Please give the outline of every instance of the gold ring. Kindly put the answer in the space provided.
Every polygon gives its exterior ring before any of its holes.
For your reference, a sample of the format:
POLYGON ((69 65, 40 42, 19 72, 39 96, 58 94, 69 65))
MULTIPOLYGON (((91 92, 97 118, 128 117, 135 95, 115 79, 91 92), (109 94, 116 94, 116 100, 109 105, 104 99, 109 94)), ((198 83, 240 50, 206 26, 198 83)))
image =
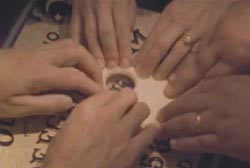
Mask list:
POLYGON ((201 124, 201 118, 199 114, 197 114, 195 118, 195 135, 199 135, 201 132, 200 128, 201 124))
POLYGON ((184 44, 188 45, 192 45, 193 41, 192 37, 188 35, 185 35, 182 40, 184 43, 184 44))

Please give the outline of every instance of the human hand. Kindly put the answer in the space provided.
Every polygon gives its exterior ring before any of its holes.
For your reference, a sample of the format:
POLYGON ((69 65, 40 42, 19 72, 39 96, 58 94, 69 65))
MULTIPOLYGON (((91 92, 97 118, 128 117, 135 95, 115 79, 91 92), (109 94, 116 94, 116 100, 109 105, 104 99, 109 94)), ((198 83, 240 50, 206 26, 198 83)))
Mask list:
POLYGON ((74 0, 73 5, 73 10, 71 19, 70 32, 71 37, 77 42, 81 42, 82 37, 84 37, 83 41, 90 52, 97 60, 103 68, 105 65, 109 68, 113 68, 119 65, 126 68, 130 65, 131 59, 131 32, 133 28, 135 22, 136 10, 136 4, 135 0, 74 0))
POLYGON ((125 89, 120 92, 103 91, 80 103, 71 114, 50 145, 45 160, 43 168, 77 168, 81 167, 96 168, 108 168, 112 167, 127 168, 131 166, 145 149, 153 140, 156 135, 158 130, 155 125, 149 125, 141 130, 141 123, 146 119, 149 114, 149 109, 147 105, 143 103, 137 103, 137 98, 135 93, 129 89, 125 89))
POLYGON ((172 74, 172 78, 169 78, 168 85, 165 91, 166 95, 170 97, 176 97, 195 85, 204 78, 208 78, 231 74, 235 74, 248 73, 250 70, 250 40, 249 36, 250 32, 250 25, 249 18, 250 10, 250 5, 249 1, 240 1, 240 2, 232 4, 228 11, 221 19, 217 25, 212 36, 206 41, 201 45, 200 50, 195 54, 188 56, 187 61, 180 65, 178 67, 172 74))
POLYGON ((160 110, 158 115, 158 119, 161 123, 162 131, 161 135, 164 135, 173 138, 170 143, 172 148, 177 151, 186 152, 211 153, 218 153, 227 155, 250 161, 250 121, 249 123, 250 115, 249 110, 250 106, 249 102, 250 98, 250 92, 249 88, 250 84, 250 76, 227 76, 229 77, 216 78, 204 81, 160 110))
POLYGON ((95 93, 101 89, 102 79, 102 71, 98 64, 83 47, 69 40, 65 40, 49 44, 38 49, 17 49, 1 50, 0 82, 0 118, 10 118, 23 117, 31 115, 46 115, 67 110, 73 107, 74 103, 69 96, 61 94, 45 94, 41 95, 40 93, 56 89, 61 90, 68 90, 77 91, 86 95, 89 95, 95 93))
MULTIPOLYGON (((200 72, 204 65, 199 65, 200 61, 196 56, 203 56, 199 53, 206 47, 205 42, 211 35, 219 20, 231 4, 233 0, 174 0, 166 7, 158 21, 155 25, 141 50, 135 58, 134 63, 136 71, 141 77, 147 77, 152 74, 155 79, 161 80, 168 79, 169 81, 166 91, 167 96, 172 97, 178 96, 189 88, 194 84, 193 79, 201 75, 200 72)), ((205 63, 205 61, 210 58, 203 57, 205 63)))

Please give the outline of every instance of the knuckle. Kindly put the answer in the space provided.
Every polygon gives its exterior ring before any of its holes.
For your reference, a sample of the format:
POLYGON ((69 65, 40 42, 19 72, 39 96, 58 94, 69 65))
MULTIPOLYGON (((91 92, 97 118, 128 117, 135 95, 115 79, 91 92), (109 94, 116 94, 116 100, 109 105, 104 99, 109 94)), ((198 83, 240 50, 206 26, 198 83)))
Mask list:
POLYGON ((78 43, 75 47, 75 51, 74 52, 79 54, 74 54, 77 60, 78 58, 78 61, 81 57, 82 59, 82 55, 83 57, 86 53, 86 51, 84 47, 83 47, 79 44, 78 43))
MULTIPOLYGON (((116 55, 118 54, 113 53, 113 51, 111 51, 106 57, 107 61, 110 60, 117 62, 119 59, 120 58, 116 55)), ((108 50, 112 50, 111 46, 108 50)))
POLYGON ((65 47, 71 47, 75 45, 75 42, 71 39, 64 39, 62 42, 65 47))
POLYGON ((192 22, 183 23, 180 21, 175 21, 174 25, 176 28, 177 29, 183 32, 187 31, 190 25, 186 23, 190 23, 192 22))
MULTIPOLYGON (((91 35, 95 33, 96 27, 94 25, 90 24, 86 25, 85 24, 84 31, 85 35, 88 36, 86 35, 91 35)), ((93 37, 92 36, 92 38, 93 38, 93 37)))
POLYGON ((76 88, 77 88, 85 84, 86 80, 86 75, 79 70, 74 68, 70 68, 68 71, 68 75, 69 73, 68 77, 70 78, 69 81, 71 81, 71 85, 76 88))
POLYGON ((161 39, 161 38, 157 40, 155 44, 157 50, 165 50, 167 46, 165 45, 167 44, 165 39, 161 39))
POLYGON ((125 96, 132 100, 137 101, 137 96, 135 92, 136 91, 131 90, 133 89, 128 88, 124 88, 121 93, 121 95, 125 96))
POLYGON ((187 51, 187 46, 183 44, 182 40, 181 42, 180 42, 176 44, 176 48, 174 49, 174 53, 177 55, 184 55, 187 51))
POLYGON ((186 123, 186 119, 184 118, 183 117, 180 121, 178 131, 177 131, 179 135, 181 135, 185 133, 186 131, 187 126, 186 123))
POLYGON ((35 93, 43 91, 44 88, 46 88, 45 84, 43 83, 45 83, 52 80, 56 77, 55 73, 51 72, 50 73, 46 73, 41 70, 38 70, 37 68, 35 75, 31 75, 30 77, 30 81, 31 85, 29 89, 29 90, 31 93, 35 93))
POLYGON ((104 39, 107 38, 109 38, 113 33, 112 29, 108 27, 103 27, 99 29, 99 32, 104 39))

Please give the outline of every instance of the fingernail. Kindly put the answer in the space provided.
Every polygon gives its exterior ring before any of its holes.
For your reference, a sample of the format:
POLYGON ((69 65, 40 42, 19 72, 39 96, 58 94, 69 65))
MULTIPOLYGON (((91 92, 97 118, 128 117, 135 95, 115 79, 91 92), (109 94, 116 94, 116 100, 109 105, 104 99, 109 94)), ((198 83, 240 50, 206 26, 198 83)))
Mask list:
POLYGON ((169 83, 168 81, 165 89, 164 92, 167 97, 171 98, 175 96, 175 91, 173 87, 169 84, 169 83))
POLYGON ((154 73, 153 76, 154 79, 157 80, 165 80, 165 76, 163 74, 159 73, 154 73))
POLYGON ((111 69, 117 67, 117 63, 114 61, 112 60, 107 63, 107 68, 111 69))
POLYGON ((63 98, 61 102, 62 106, 66 107, 64 108, 66 109, 70 109, 76 106, 76 105, 70 97, 66 97, 64 98, 63 98))
POLYGON ((137 74, 140 78, 147 78, 151 76, 149 75, 144 72, 143 71, 141 67, 139 66, 138 65, 135 69, 135 70, 137 74))
POLYGON ((162 115, 158 115, 157 118, 158 122, 159 122, 161 123, 165 121, 163 117, 160 116, 162 115))
POLYGON ((168 119, 168 114, 165 109, 165 107, 161 108, 163 109, 160 109, 157 115, 157 121, 162 124, 162 123, 166 122, 169 118, 168 119))
POLYGON ((97 61, 101 67, 102 68, 106 67, 105 66, 105 61, 101 59, 97 59, 97 61))
POLYGON ((170 145, 172 149, 178 149, 178 144, 176 140, 172 139, 171 141, 170 139, 170 145))
POLYGON ((170 82, 176 80, 177 76, 175 73, 171 73, 168 79, 170 82))
POLYGON ((129 60, 127 59, 129 58, 123 58, 121 62, 121 67, 125 68, 129 68, 130 64, 129 60))

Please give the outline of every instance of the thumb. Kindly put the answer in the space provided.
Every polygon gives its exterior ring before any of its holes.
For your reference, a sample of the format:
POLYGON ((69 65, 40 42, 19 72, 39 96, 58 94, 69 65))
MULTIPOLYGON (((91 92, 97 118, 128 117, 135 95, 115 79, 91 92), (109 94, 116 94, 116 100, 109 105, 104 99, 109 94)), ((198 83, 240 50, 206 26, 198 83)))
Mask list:
POLYGON ((28 96, 22 96, 16 97, 11 100, 12 107, 11 111, 14 113, 9 113, 13 116, 9 116, 15 118, 19 117, 23 117, 37 115, 50 115, 55 113, 67 111, 75 106, 75 104, 72 99, 68 96, 59 94, 53 94, 49 95, 33 96, 26 95, 28 96))

